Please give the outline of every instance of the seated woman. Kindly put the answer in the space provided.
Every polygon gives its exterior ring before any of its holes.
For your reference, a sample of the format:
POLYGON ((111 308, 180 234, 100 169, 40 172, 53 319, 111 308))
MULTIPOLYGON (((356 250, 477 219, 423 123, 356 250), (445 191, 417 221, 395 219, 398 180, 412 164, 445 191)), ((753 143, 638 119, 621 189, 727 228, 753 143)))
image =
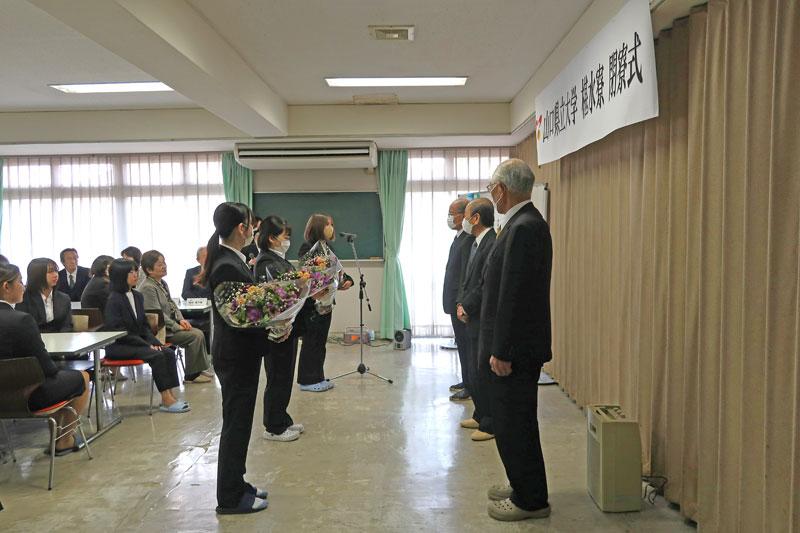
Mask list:
POLYGON ((193 327, 183 316, 171 297, 166 283, 163 279, 167 272, 167 267, 163 254, 154 249, 142 254, 142 268, 146 275, 146 279, 140 283, 137 290, 143 295, 145 309, 159 309, 163 313, 166 330, 166 341, 186 349, 185 383, 207 383, 211 381, 210 366, 204 335, 202 331, 193 327))
POLYGON ((30 314, 36 322, 41 333, 71 332, 73 328, 70 297, 65 293, 55 290, 58 280, 58 266, 53 260, 46 258, 35 258, 29 264, 27 270, 27 286, 21 303, 17 304, 16 309, 30 314))
MULTIPOLYGON (((22 282, 20 271, 15 265, 0 262, 0 358, 36 357, 46 379, 32 393, 29 399, 29 408, 34 411, 46 408, 63 401, 70 401, 69 405, 79 414, 87 408, 89 393, 89 373, 74 370, 58 370, 46 350, 36 323, 31 315, 12 308, 12 304, 19 304, 22 300, 25 287, 22 282)), ((75 435, 69 435, 56 440, 56 455, 60 456, 77 450, 75 435)), ((57 421, 60 427, 74 422, 74 415, 67 410, 60 410, 57 415, 57 421)))
POLYGON ((107 255, 101 255, 94 260, 91 266, 90 272, 92 276, 81 296, 81 304, 82 308, 96 308, 104 312, 109 293, 109 267, 114 258, 107 255))
POLYGON ((109 331, 127 330, 127 335, 117 340, 106 348, 106 357, 111 360, 138 359, 146 361, 151 367, 153 380, 162 397, 161 411, 173 413, 189 412, 190 408, 187 402, 177 400, 171 389, 179 386, 178 374, 175 356, 172 350, 162 345, 153 334, 146 319, 143 298, 139 292, 133 289, 138 283, 138 268, 132 260, 116 259, 111 263, 109 274, 110 282, 110 292, 104 315, 105 319, 104 328, 109 331))

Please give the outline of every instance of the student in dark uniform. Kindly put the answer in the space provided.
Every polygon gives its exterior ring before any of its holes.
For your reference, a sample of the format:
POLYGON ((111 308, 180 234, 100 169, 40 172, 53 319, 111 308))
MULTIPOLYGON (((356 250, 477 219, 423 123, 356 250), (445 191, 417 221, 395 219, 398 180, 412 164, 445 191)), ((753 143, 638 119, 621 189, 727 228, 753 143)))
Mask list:
POLYGON ((106 255, 100 255, 93 262, 91 268, 92 277, 81 295, 81 304, 82 308, 98 308, 103 314, 110 290, 109 287, 109 268, 114 259, 113 257, 106 255))
MULTIPOLYGON (((299 357, 297 380, 302 391, 325 392, 335 385, 324 377, 324 365, 326 354, 326 345, 332 318, 332 312, 321 314, 315 310, 307 314, 304 325, 304 331, 299 357)), ((335 230, 332 217, 324 214, 313 214, 308 220, 304 234, 305 241, 300 248, 297 256, 301 257, 310 251, 317 242, 327 243, 335 240, 335 230)), ((346 290, 353 286, 353 279, 348 275, 343 273, 338 290, 346 290)))
MULTIPOLYGON (((35 357, 41 366, 44 376, 44 382, 33 391, 29 399, 29 408, 34 411, 42 409, 67 400, 79 415, 85 410, 88 404, 89 388, 89 373, 74 370, 59 370, 52 361, 44 345, 38 328, 33 318, 27 313, 13 309, 12 305, 21 302, 25 287, 22 282, 20 271, 15 265, 0 262, 0 358, 35 357)), ((56 455, 64 455, 77 449, 74 436, 70 435, 56 440, 56 455)), ((57 416, 59 425, 63 426, 74 421, 74 416, 67 410, 60 410, 57 416)))
MULTIPOLYGON (((220 315, 215 302, 212 308, 215 333, 212 348, 214 368, 221 384, 223 424, 219 442, 217 484, 217 514, 239 514, 257 512, 267 508, 267 493, 245 482, 246 460, 257 396, 261 359, 267 352, 267 331, 260 329, 238 329, 229 326, 220 315)), ((247 206, 241 203, 225 202, 216 207, 213 217, 215 230, 207 244, 207 257, 199 280, 213 292, 222 282, 254 282, 253 274, 241 249, 253 242, 253 213, 247 206)))
MULTIPOLYGON (((264 358, 264 367, 267 378, 267 382, 264 394, 263 420, 265 428, 264 438, 268 440, 281 441, 292 441, 298 439, 304 428, 302 424, 294 422, 287 409, 290 400, 297 355, 298 339, 301 329, 298 325, 302 325, 306 313, 313 311, 313 300, 309 299, 301 312, 296 318, 294 327, 289 338, 282 342, 268 341, 268 350, 264 358)), ((260 226, 257 243, 261 251, 257 257, 255 267, 255 276, 257 281, 267 281, 296 268, 284 257, 290 246, 291 228, 285 220, 273 215, 264 218, 260 226)))
POLYGON ((35 320, 41 333, 71 332, 73 328, 70 297, 66 294, 57 290, 58 278, 58 270, 55 261, 47 258, 35 258, 29 264, 27 270, 27 286, 21 303, 16 306, 17 310, 29 313, 35 320))
POLYGON ((107 359, 115 360, 139 359, 148 363, 151 368, 153 380, 162 397, 161 411, 171 413, 184 413, 190 410, 189 404, 175 397, 172 390, 179 386, 176 357, 172 349, 163 345, 153 334, 146 317, 143 296, 135 288, 138 282, 138 268, 132 260, 124 259, 115 259, 110 266, 110 292, 104 313, 104 329, 108 331, 127 331, 126 335, 105 348, 107 359))

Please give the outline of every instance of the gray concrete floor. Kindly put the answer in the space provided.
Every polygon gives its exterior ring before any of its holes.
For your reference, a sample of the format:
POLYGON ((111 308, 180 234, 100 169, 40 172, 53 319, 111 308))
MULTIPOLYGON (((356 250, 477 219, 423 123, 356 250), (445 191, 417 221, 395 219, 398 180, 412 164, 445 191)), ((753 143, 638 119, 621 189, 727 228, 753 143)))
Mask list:
MULTIPOLYGON (((661 498, 638 513, 606 514, 599 511, 586 492, 586 432, 583 412, 556 386, 540 387, 540 421, 553 512, 549 519, 512 524, 497 523, 486 515, 486 488, 505 479, 494 441, 475 443, 457 423, 471 414, 472 402, 458 404, 448 401, 448 386, 457 380, 457 354, 439 349, 439 339, 418 339, 410 352, 397 352, 388 347, 366 349, 366 359, 373 371, 395 379, 393 386, 368 376, 353 375, 336 381, 336 388, 323 394, 294 390, 289 412, 307 428, 300 440, 288 444, 262 441, 261 406, 257 407, 248 460, 248 481, 269 490, 269 510, 252 515, 219 517, 214 513, 217 446, 221 426, 219 384, 187 385, 182 393, 194 409, 188 414, 145 413, 150 375, 136 383, 126 382, 119 398, 125 421, 94 442, 92 462, 79 452, 57 459, 54 491, 46 491, 48 460, 42 453, 47 433, 24 424, 15 427, 18 461, 0 465, 0 530, 27 532, 50 531, 314 531, 528 531, 693 531, 661 498)), ((326 373, 330 376, 353 369, 358 361, 358 348, 329 345, 326 373)))

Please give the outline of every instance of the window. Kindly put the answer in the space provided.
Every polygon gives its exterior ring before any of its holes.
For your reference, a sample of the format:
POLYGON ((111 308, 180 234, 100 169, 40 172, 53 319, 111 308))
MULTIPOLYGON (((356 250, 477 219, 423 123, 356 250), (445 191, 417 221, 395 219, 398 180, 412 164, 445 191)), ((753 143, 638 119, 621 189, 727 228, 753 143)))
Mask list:
POLYGON ((408 173, 406 192, 403 237, 399 254, 409 306, 413 335, 418 336, 452 336, 451 318, 442 310, 443 277, 450 245, 457 234, 447 227, 446 220, 449 204, 460 194, 485 191, 494 170, 501 162, 509 158, 510 148, 468 148, 470 149, 409 150, 408 173))
POLYGON ((134 245, 144 251, 156 249, 163 253, 168 264, 168 280, 173 297, 179 296, 185 270, 195 265, 196 248, 205 244, 213 231, 212 215, 215 207, 224 200, 220 153, 192 153, 188 154, 170 154, 28 157, 12 157, 4 160, 2 230, 0 234, 0 251, 24 272, 33 257, 49 257, 57 261, 60 249, 71 247, 78 249, 81 266, 89 267, 96 256, 106 254, 117 258, 124 247, 134 245))

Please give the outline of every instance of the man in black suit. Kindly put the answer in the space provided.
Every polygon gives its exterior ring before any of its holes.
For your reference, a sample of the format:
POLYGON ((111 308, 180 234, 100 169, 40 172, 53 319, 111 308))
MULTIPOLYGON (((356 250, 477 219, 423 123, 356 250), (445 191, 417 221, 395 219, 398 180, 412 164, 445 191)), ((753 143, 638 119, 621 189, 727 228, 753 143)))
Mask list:
POLYGON ((211 298, 211 293, 209 289, 198 284, 196 282, 201 270, 201 266, 205 263, 207 253, 207 249, 204 245, 203 247, 198 248, 196 255, 198 266, 191 268, 186 271, 181 294, 182 298, 186 300, 190 298, 211 298))
POLYGON ((466 325, 467 339, 467 375, 466 388, 470 391, 474 405, 473 417, 461 421, 461 427, 475 430, 471 436, 472 441, 487 441, 495 437, 489 406, 486 380, 480 381, 478 373, 478 356, 480 325, 480 318, 483 284, 483 270, 486 259, 495 244, 494 215, 494 207, 488 198, 478 198, 469 203, 466 209, 463 224, 464 231, 476 237, 464 259, 465 265, 463 279, 458 297, 457 318, 466 325))
POLYGON ((469 253, 469 248, 474 240, 473 236, 463 230, 462 225, 465 209, 469 201, 465 198, 458 198, 450 204, 448 214, 448 228, 458 232, 450 247, 443 285, 443 308, 445 313, 450 315, 455 339, 458 350, 462 378, 461 382, 450 387, 454 394, 449 397, 451 401, 467 401, 470 397, 470 393, 465 384, 467 363, 466 358, 466 348, 468 344, 465 325, 457 317, 457 297, 461 283, 464 264, 463 257, 469 253))
POLYGON ((503 217, 494 247, 486 262, 481 313, 480 348, 480 366, 489 368, 488 389, 498 451, 511 486, 495 486, 489 489, 489 515, 498 520, 519 520, 549 516, 548 492, 537 418, 537 384, 542 365, 551 359, 551 330, 549 296, 552 261, 552 243, 548 225, 530 200, 534 176, 529 166, 519 159, 510 159, 500 164, 494 173, 488 188, 497 210, 503 217))
POLYGON ((60 252, 60 260, 64 268, 58 272, 59 280, 55 289, 67 294, 72 302, 79 302, 83 292, 90 279, 89 269, 78 265, 78 251, 74 248, 66 248, 60 252))

